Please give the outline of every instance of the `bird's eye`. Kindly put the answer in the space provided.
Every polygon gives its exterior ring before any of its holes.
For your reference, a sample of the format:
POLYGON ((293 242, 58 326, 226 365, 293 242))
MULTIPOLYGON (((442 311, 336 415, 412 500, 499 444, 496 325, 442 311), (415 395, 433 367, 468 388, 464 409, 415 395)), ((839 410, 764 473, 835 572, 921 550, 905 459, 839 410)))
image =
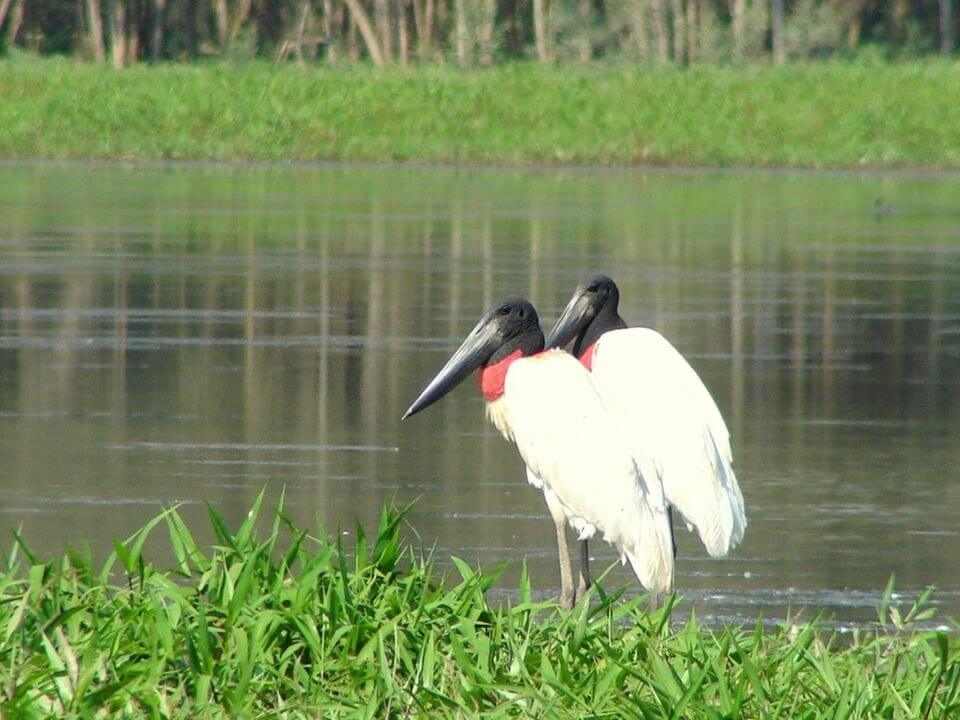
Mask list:
POLYGON ((592 284, 588 286, 587 291, 593 293, 597 292, 598 290, 598 285, 596 284, 592 284))
POLYGON ((505 306, 500 307, 498 310, 498 314, 502 316, 504 316, 510 314, 510 307, 505 305, 505 306))
POLYGON ((522 318, 524 317, 524 310, 521 308, 519 311, 519 317, 522 318))

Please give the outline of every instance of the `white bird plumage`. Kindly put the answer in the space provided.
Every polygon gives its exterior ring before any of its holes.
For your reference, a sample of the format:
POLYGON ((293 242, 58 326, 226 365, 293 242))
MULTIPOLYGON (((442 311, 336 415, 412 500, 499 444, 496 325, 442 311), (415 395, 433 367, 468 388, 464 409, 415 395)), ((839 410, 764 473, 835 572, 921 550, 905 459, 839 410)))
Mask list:
POLYGON ((590 373, 572 356, 556 350, 513 362, 507 372, 504 395, 490 411, 502 433, 516 445, 528 469, 530 483, 542 488, 550 507, 554 502, 551 493, 582 541, 598 534, 619 551, 622 563, 629 562, 640 582, 653 593, 666 593, 673 585, 673 556, 669 522, 663 492, 653 462, 633 456, 627 439, 605 408, 590 373))
POLYGON ((596 342, 592 359, 592 378, 605 405, 629 431, 634 454, 651 458, 656 466, 668 502, 680 512, 689 526, 695 528, 707 552, 713 557, 723 557, 743 539, 747 523, 742 495, 733 469, 729 433, 715 402, 697 373, 667 339, 653 329, 639 327, 608 331, 596 342))
MULTIPOLYGON (((672 589, 673 580, 673 550, 670 518, 656 466, 651 457, 635 451, 622 426, 606 408, 591 373, 574 358, 559 350, 542 352, 545 342, 535 309, 525 299, 503 301, 484 316, 403 416, 409 418, 440 399, 474 370, 480 370, 480 382, 490 420, 507 439, 516 445, 525 463, 529 482, 542 491, 555 524, 561 575, 561 604, 570 609, 576 598, 565 529, 569 523, 583 540, 599 534, 619 551, 623 563, 629 562, 640 582, 656 597, 672 589)), ((590 586, 585 542, 581 544, 580 591, 590 586)))
POLYGON ((693 368, 664 336, 650 328, 628 328, 618 312, 619 290, 610 278, 599 274, 579 286, 545 342, 550 347, 561 347, 575 337, 573 352, 588 369, 605 407, 629 436, 633 456, 653 463, 668 503, 679 511, 690 528, 695 528, 710 556, 721 557, 742 541, 747 523, 743 497, 733 469, 729 432, 713 398, 693 368))

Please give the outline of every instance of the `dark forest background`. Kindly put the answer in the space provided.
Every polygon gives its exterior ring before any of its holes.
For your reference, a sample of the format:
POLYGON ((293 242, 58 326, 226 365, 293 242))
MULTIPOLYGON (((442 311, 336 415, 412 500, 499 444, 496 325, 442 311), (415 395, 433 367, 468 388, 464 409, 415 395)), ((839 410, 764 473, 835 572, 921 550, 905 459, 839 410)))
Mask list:
POLYGON ((463 66, 483 66, 514 59, 536 59, 543 62, 585 62, 599 60, 671 64, 774 61, 869 54, 895 58, 954 52, 958 21, 955 0, 287 0, 0 0, 0 53, 27 51, 43 54, 67 54, 120 68, 140 61, 189 60, 210 57, 245 58, 264 57, 301 63, 369 61, 375 64, 451 63, 463 66))

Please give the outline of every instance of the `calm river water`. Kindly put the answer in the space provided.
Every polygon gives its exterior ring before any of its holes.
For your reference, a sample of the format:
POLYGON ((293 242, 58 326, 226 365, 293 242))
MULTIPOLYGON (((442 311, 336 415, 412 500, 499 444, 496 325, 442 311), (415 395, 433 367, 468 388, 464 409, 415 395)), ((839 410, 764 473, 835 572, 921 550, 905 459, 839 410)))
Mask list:
MULTIPOLYGON (((933 584, 943 615, 960 615, 960 176, 546 171, 537 172, 363 167, 128 167, 42 164, 0 164, 0 531, 22 526, 29 543, 46 554, 87 541, 98 554, 174 501, 196 526, 204 525, 207 501, 236 524, 264 486, 273 501, 285 487, 288 510, 298 522, 351 532, 356 518, 372 524, 383 501, 419 498, 411 517, 423 544, 486 566, 513 561, 493 594, 509 598, 523 557, 544 595, 558 589, 553 533, 540 495, 526 484, 519 456, 484 422, 482 400, 471 382, 422 415, 401 423, 399 416, 488 304, 506 294, 527 294, 551 324, 578 280, 602 270, 619 281, 627 321, 655 327, 673 341, 700 373, 727 419, 750 522, 744 544, 725 560, 710 560, 687 532, 679 534, 678 583, 685 605, 714 620, 824 608, 838 620, 869 620, 891 574, 905 598, 933 584)), ((597 543, 595 571, 614 561, 613 553, 597 543)), ((630 576, 618 569, 607 582, 626 582, 630 576)))

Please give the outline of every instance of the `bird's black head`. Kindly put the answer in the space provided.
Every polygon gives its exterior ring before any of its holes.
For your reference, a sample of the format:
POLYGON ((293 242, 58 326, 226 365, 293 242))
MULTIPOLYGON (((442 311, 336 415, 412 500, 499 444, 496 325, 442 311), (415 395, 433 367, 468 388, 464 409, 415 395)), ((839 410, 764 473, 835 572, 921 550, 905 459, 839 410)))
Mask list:
POLYGON ((583 283, 577 288, 577 292, 582 294, 587 298, 598 313, 604 308, 609 307, 616 311, 618 307, 620 297, 618 288, 615 282, 607 276, 602 274, 598 274, 583 283))
POLYGON ((546 347, 561 347, 567 344, 571 339, 576 338, 573 351, 577 357, 599 339, 602 334, 610 330, 623 328, 627 325, 619 315, 618 310, 620 296, 618 287, 610 277, 599 273, 579 285, 561 315, 546 341, 546 347))
POLYGON ((522 298, 512 298, 499 303, 486 314, 480 323, 491 327, 500 345, 483 364, 494 364, 519 349, 525 357, 544 350, 544 340, 537 313, 532 304, 522 298))
POLYGON ((544 339, 539 323, 539 318, 532 304, 521 298, 511 298, 496 304, 485 314, 444 366, 405 413, 404 418, 421 411, 441 398, 460 383, 468 375, 479 368, 498 363, 516 353, 526 357, 544 349, 544 339))

